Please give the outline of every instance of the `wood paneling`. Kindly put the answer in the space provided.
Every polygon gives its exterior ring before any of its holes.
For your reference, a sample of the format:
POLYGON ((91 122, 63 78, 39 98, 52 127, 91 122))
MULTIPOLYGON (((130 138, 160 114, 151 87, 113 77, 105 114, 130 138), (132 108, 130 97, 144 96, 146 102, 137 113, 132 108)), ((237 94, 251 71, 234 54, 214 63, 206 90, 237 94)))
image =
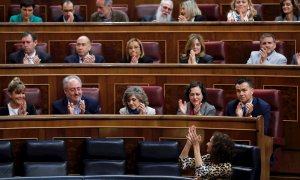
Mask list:
MULTIPOLYGON (((243 141, 247 140, 250 144, 259 146, 261 151, 261 179, 265 180, 269 179, 269 163, 271 152, 272 139, 264 134, 263 119, 261 118, 212 117, 188 116, 139 116, 103 115, 84 115, 82 116, 78 115, 70 116, 66 115, 54 116, 43 115, 45 116, 5 117, 0 117, 0 132, 4 132, 0 136, 0 140, 9 138, 13 141, 21 134, 27 133, 38 139, 61 139, 66 140, 69 166, 68 172, 74 174, 80 174, 82 143, 83 139, 88 137, 101 138, 121 138, 125 137, 125 146, 128 162, 128 168, 129 173, 133 173, 135 168, 136 160, 135 155, 137 143, 139 141, 179 140, 182 148, 187 130, 192 124, 199 128, 199 132, 207 143, 215 130, 228 134, 236 141, 243 141), (9 137, 5 136, 6 133, 11 135, 9 137), (9 133, 14 132, 14 134, 9 133)), ((201 150, 205 153, 205 143, 203 143, 201 150)), ((23 151, 20 149, 14 149, 15 151, 23 151)))

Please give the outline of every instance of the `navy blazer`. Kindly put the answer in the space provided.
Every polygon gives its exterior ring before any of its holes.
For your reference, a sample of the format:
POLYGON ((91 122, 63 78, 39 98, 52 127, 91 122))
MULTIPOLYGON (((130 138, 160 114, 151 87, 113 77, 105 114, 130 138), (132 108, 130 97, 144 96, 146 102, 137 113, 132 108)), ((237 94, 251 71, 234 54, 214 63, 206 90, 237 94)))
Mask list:
MULTIPOLYGON (((24 51, 22 48, 21 50, 20 50, 16 52, 11 53, 9 56, 9 62, 7 63, 12 64, 23 64, 23 60, 25 56, 24 51)), ((52 62, 51 57, 49 54, 39 51, 36 48, 36 54, 41 60, 40 64, 41 63, 50 63, 52 62)))
MULTIPOLYGON (((196 57, 196 60, 197 64, 206 64, 204 63, 212 64, 213 62, 213 57, 210 55, 206 54, 202 57, 196 57)), ((181 55, 179 59, 179 62, 182 64, 186 64, 188 63, 189 55, 185 56, 181 55)))
MULTIPOLYGON (((82 96, 82 98, 81 99, 85 101, 85 114, 100 114, 100 107, 98 102, 93 99, 86 97, 82 96)), ((53 114, 69 114, 68 111, 67 107, 68 105, 68 101, 67 97, 64 97, 64 98, 57 100, 53 103, 53 114)))
MULTIPOLYGON (((84 22, 84 18, 76 14, 74 14, 74 22, 84 22)), ((63 15, 60 16, 60 17, 55 20, 55 22, 64 22, 63 15)))
MULTIPOLYGON (((254 107, 253 106, 253 110, 251 114, 254 117, 256 117, 260 115, 263 115, 264 119, 264 131, 267 136, 269 131, 270 125, 270 120, 271 114, 270 105, 266 102, 263 100, 259 98, 253 97, 253 99, 252 103, 254 107)), ((238 105, 239 101, 240 100, 236 99, 231 101, 227 104, 226 112, 227 110, 227 116, 236 116, 236 113, 235 113, 237 105, 238 105)))
MULTIPOLYGON (((70 55, 66 57, 65 56, 64 62, 67 63, 79 63, 79 59, 80 61, 78 54, 74 54, 70 55)), ((93 63, 104 63, 105 61, 103 56, 94 55, 95 57, 95 62, 93 63)))
POLYGON ((203 15, 197 15, 194 17, 194 21, 207 21, 207 17, 203 15))
MULTIPOLYGON (((36 109, 33 105, 29 104, 27 104, 26 112, 28 112, 28 115, 36 115, 37 113, 36 114, 36 109)), ((1 107, 0 108, 0 114, 1 116, 5 116, 9 115, 9 111, 8 106, 8 105, 1 107)))

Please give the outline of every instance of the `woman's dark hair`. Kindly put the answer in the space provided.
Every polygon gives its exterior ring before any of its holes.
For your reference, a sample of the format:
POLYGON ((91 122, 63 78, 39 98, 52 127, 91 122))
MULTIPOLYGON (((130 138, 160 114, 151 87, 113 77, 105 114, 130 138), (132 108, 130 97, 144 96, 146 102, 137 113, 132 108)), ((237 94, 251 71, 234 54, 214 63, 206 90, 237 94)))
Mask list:
POLYGON ((203 97, 202 102, 206 102, 207 98, 207 94, 206 89, 203 83, 201 82, 194 81, 192 82, 187 86, 186 87, 184 93, 185 93, 186 101, 190 101, 189 96, 190 93, 192 88, 197 87, 199 87, 201 90, 203 97))
MULTIPOLYGON (((293 6, 293 14, 298 18, 299 15, 300 17, 300 10, 298 0, 290 0, 293 6)), ((281 15, 284 19, 286 16, 286 15, 283 11, 283 7, 282 9, 283 3, 287 0, 282 0, 280 2, 280 6, 281 8, 280 9, 281 15)))
POLYGON ((214 163, 222 163, 231 162, 233 156, 233 152, 234 144, 231 138, 226 134, 224 134, 220 132, 215 132, 214 134, 213 132, 212 146, 211 153, 210 151, 211 161, 214 163))
POLYGON ((33 7, 33 10, 35 8, 35 4, 34 0, 22 0, 20 4, 20 8, 25 7, 33 7))

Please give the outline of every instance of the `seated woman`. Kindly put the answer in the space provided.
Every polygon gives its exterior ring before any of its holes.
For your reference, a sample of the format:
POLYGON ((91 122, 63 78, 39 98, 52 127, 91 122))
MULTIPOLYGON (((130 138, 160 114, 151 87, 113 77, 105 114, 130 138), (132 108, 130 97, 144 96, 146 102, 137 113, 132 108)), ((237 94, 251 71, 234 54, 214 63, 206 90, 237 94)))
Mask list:
POLYGON ((39 16, 34 16, 33 13, 35 6, 34 0, 22 0, 20 3, 20 9, 21 13, 16 15, 11 16, 9 22, 43 22, 42 18, 38 17, 39 16))
POLYGON ((276 17, 275 20, 276 21, 300 21, 300 11, 299 7, 298 2, 297 0, 281 0, 280 2, 281 10, 280 8, 281 14, 281 15, 276 17))
POLYGON ((203 83, 194 81, 195 82, 192 82, 186 87, 185 92, 185 96, 188 101, 189 102, 184 101, 181 99, 179 99, 178 104, 179 108, 177 114, 182 115, 198 115, 215 116, 216 114, 216 110, 214 106, 206 102, 207 98, 207 93, 203 83))
POLYGON ((126 107, 121 108, 119 111, 120 114, 125 115, 132 114, 151 115, 155 115, 156 113, 155 109, 152 108, 147 105, 149 105, 148 98, 146 94, 143 89, 143 88, 136 86, 130 86, 132 87, 128 87, 124 93, 122 101, 123 101, 123 105, 126 107))
POLYGON ((227 15, 227 21, 232 22, 236 22, 240 21, 244 22, 253 21, 260 21, 262 20, 260 16, 261 15, 258 15, 256 10, 254 8, 253 4, 251 0, 232 0, 231 5, 231 9, 227 15))
POLYGON ((197 2, 196 4, 195 0, 185 0, 181 2, 180 7, 180 14, 178 18, 178 21, 181 22, 188 22, 201 21, 205 21, 208 19, 205 16, 201 15, 201 11, 198 7, 197 2))
POLYGON ((205 49, 204 40, 202 36, 198 34, 191 34, 188 39, 185 46, 184 52, 185 53, 180 56, 180 63, 196 64, 207 63, 213 63, 213 57, 205 53, 205 49))
POLYGON ((202 179, 230 179, 232 172, 232 167, 230 162, 233 156, 233 152, 234 144, 229 136, 225 134, 219 132, 215 132, 212 136, 207 144, 207 154, 202 156, 201 154, 200 145, 203 140, 201 136, 197 134, 195 125, 188 130, 187 140, 185 145, 179 157, 179 161, 182 169, 191 168, 195 168, 195 175, 198 179, 199 176, 202 179), (188 157, 189 151, 193 145, 194 158, 188 157))
POLYGON ((0 109, 0 115, 11 115, 9 116, 16 115, 36 115, 36 110, 34 106, 26 103, 25 96, 25 86, 23 82, 17 77, 16 77, 9 83, 8 88, 8 93, 10 100, 6 107, 2 107, 0 109))
POLYGON ((153 59, 149 57, 145 56, 144 51, 142 44, 140 40, 136 38, 131 38, 127 43, 125 51, 125 56, 121 61, 121 63, 129 63, 133 64, 142 63, 153 63, 153 59))

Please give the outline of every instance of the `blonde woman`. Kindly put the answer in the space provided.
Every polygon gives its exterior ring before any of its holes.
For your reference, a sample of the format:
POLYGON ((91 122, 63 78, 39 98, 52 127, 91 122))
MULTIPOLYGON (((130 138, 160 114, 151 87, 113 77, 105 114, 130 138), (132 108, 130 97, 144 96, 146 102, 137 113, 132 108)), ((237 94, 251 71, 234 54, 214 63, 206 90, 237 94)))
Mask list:
POLYGON ((178 21, 181 22, 187 22, 202 21, 206 21, 207 19, 206 17, 202 15, 201 11, 198 7, 197 2, 196 4, 195 0, 184 0, 180 5, 180 14, 178 18, 178 21))
POLYGON ((240 22, 256 21, 260 21, 262 20, 260 16, 258 15, 256 10, 254 8, 253 4, 251 0, 232 0, 231 5, 231 9, 227 15, 227 21, 230 22, 237 22, 242 21, 240 22))

